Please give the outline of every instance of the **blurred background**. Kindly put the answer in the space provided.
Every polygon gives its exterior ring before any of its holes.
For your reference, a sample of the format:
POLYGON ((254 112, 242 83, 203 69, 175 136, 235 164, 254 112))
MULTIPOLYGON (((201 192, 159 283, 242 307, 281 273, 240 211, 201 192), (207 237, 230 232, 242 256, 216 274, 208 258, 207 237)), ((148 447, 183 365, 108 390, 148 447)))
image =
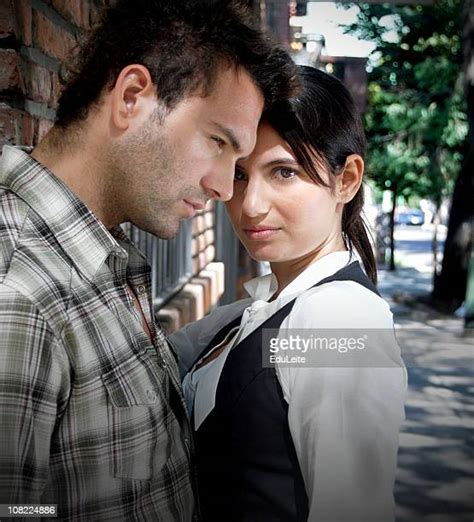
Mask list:
MULTIPOLYGON (((402 431, 396 489, 398 521, 469 521, 474 519, 474 438, 473 434, 474 390, 474 269, 473 240, 474 190, 473 152, 474 148, 474 0, 404 0, 388 2, 319 2, 276 0, 246 0, 258 24, 288 49, 297 63, 312 65, 340 78, 353 94, 364 121, 368 142, 365 218, 370 226, 379 269, 379 288, 393 309, 398 338, 409 372, 407 420, 402 431)), ((101 9, 112 2, 105 0, 0 0, 0 144, 34 146, 52 126, 62 78, 67 69, 68 57, 80 40, 99 19, 101 9)), ((130 225, 123 226, 135 242, 147 254, 153 270, 153 288, 156 313, 164 329, 170 332, 206 314, 214 307, 242 297, 242 282, 269 269, 252 261, 238 243, 221 204, 212 204, 190 221, 183 224, 178 238, 168 241, 156 239, 130 225)))

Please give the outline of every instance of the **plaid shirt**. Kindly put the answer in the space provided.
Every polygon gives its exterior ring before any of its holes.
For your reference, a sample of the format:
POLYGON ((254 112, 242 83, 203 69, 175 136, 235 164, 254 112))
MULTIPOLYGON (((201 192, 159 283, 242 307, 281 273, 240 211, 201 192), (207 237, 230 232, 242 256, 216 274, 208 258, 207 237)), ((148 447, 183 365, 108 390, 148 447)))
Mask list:
POLYGON ((191 462, 192 442, 175 360, 161 331, 154 325, 151 298, 150 268, 119 227, 109 232, 62 182, 20 148, 5 147, 0 165, 0 503, 57 503, 59 519, 93 521, 105 520, 188 521, 193 519, 194 501, 191 462), (126 288, 127 283, 133 288, 151 327, 153 343, 145 333, 141 319, 126 288))

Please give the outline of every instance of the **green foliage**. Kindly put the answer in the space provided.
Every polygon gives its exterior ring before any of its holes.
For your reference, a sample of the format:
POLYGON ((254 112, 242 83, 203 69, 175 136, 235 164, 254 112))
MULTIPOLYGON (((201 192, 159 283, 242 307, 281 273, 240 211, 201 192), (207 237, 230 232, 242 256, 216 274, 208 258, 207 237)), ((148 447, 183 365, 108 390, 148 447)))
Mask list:
POLYGON ((462 149, 468 130, 461 74, 462 57, 460 40, 462 0, 439 0, 433 5, 410 5, 402 6, 361 4, 357 22, 345 29, 363 39, 372 41, 377 45, 372 57, 373 67, 369 74, 368 105, 365 120, 369 148, 367 172, 379 189, 395 189, 406 198, 427 197, 438 203, 452 190, 453 181, 461 167, 462 149))

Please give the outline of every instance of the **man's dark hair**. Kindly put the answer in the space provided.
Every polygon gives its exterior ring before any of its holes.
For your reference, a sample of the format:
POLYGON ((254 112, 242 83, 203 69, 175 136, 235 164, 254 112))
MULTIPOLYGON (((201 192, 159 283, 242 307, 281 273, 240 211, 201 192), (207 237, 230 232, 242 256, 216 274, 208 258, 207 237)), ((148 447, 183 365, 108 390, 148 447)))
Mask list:
POLYGON ((241 67, 247 71, 263 94, 267 108, 276 101, 287 98, 296 87, 296 78, 294 66, 286 51, 275 45, 253 25, 249 12, 240 1, 228 0, 118 0, 114 5, 105 11, 101 21, 84 42, 77 56, 76 64, 70 71, 68 80, 59 100, 56 118, 56 125, 63 128, 85 119, 91 109, 99 100, 104 90, 113 88, 120 71, 129 64, 140 63, 148 68, 160 99, 169 111, 184 97, 197 93, 206 95, 210 90, 222 65, 241 67))

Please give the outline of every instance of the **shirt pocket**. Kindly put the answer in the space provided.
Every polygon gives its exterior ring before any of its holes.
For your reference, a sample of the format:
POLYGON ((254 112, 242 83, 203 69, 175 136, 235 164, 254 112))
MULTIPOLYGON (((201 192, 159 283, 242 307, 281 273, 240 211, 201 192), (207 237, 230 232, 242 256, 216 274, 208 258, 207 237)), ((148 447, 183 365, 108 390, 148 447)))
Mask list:
POLYGON ((112 474, 115 478, 148 480, 158 475, 170 456, 171 440, 168 431, 170 410, 165 398, 169 385, 167 373, 161 370, 152 357, 140 358, 134 356, 102 376, 102 380, 107 392, 107 406, 109 439, 111 443, 111 458, 112 474))

